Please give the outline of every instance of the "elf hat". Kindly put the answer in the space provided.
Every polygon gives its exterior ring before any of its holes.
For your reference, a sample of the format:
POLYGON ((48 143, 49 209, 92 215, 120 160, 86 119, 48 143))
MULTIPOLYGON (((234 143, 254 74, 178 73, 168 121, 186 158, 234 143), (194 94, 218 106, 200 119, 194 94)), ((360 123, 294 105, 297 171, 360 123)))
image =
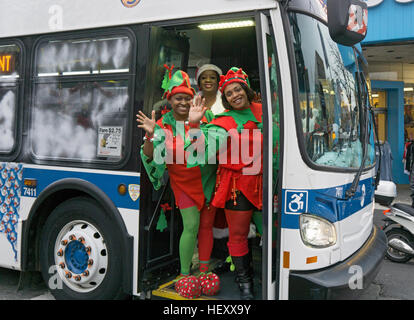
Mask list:
POLYGON ((198 84, 199 78, 204 71, 214 71, 218 74, 219 78, 222 74, 222 70, 220 68, 213 64, 204 64, 197 70, 196 75, 196 81, 198 84))
POLYGON ((195 91, 191 86, 189 77, 187 73, 181 70, 177 70, 171 78, 168 83, 168 85, 164 93, 163 98, 165 98, 169 99, 174 95, 180 93, 182 93, 187 94, 194 98, 195 91))
POLYGON ((225 76, 220 76, 220 79, 219 88, 222 93, 224 92, 224 88, 231 83, 237 82, 239 83, 243 83, 250 87, 250 85, 247 74, 240 68, 235 67, 231 67, 225 76))

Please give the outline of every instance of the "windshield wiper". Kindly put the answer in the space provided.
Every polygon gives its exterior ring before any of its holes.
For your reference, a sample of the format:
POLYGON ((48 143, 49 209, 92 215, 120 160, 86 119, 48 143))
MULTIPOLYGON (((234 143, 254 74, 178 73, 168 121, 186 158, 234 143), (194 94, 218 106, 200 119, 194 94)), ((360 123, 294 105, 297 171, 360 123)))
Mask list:
POLYGON ((364 132, 363 149, 362 147, 363 152, 363 156, 360 167, 355 175, 352 183, 349 189, 345 193, 345 200, 352 198, 355 194, 357 190, 361 175, 365 166, 367 155, 368 154, 367 149, 368 141, 369 137, 368 133, 369 121, 368 112, 370 107, 367 92, 367 90, 365 86, 365 82, 361 82, 365 79, 362 74, 358 70, 358 76, 360 83, 361 88, 360 92, 362 96, 362 100, 361 107, 366 109, 364 113, 365 119, 364 118, 365 125, 364 132))
MULTIPOLYGON (((358 171, 354 177, 353 181, 350 188, 345 192, 345 200, 347 200, 355 195, 362 173, 363 169, 364 169, 367 156, 368 153, 366 149, 367 149, 367 135, 366 135, 364 140, 363 153, 363 158, 361 162, 360 169, 359 167, 358 171)), ((368 123, 366 123, 366 127, 368 127, 368 123)), ((368 131, 366 128, 366 133, 368 133, 368 131)))

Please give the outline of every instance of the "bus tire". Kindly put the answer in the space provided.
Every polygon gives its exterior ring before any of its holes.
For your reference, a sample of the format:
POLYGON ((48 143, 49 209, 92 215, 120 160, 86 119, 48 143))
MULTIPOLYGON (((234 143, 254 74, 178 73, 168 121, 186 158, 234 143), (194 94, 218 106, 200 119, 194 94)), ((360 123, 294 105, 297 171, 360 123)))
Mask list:
POLYGON ((57 299, 84 300, 107 299, 121 299, 126 297, 122 289, 122 262, 121 233, 116 227, 109 214, 102 209, 93 199, 85 197, 76 197, 63 202, 54 209, 44 225, 40 241, 40 265, 43 278, 52 294, 57 299))

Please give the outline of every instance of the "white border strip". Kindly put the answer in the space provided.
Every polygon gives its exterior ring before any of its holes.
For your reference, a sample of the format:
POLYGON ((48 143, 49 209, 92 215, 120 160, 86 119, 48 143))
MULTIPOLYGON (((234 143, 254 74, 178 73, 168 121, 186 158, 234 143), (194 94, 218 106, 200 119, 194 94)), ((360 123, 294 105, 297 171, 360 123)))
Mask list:
POLYGON ((140 177, 140 172, 132 172, 120 171, 106 170, 86 169, 84 168, 66 167, 53 166, 43 165, 23 164, 23 169, 27 168, 43 170, 51 170, 64 171, 77 172, 94 173, 101 174, 120 175, 127 176, 140 177))

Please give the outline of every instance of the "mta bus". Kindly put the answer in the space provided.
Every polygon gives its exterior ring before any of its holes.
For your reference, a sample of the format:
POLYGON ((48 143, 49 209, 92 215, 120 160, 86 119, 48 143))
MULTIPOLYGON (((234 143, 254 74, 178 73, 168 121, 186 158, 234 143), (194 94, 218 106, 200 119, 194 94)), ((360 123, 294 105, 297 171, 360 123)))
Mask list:
MULTIPOLYGON (((378 272, 386 250, 386 237, 373 223, 375 179, 375 128, 369 105, 369 82, 366 63, 359 43, 366 32, 366 4, 356 0, 259 0, 212 0, 199 3, 187 0, 113 0, 17 2, 2 1, 0 43, 0 266, 24 272, 40 272, 52 294, 58 299, 115 299, 133 296, 145 299, 159 297, 176 299, 171 283, 179 271, 178 241, 182 225, 167 178, 161 190, 154 190, 141 162, 139 151, 145 133, 136 126, 135 116, 140 110, 148 115, 162 104, 164 65, 187 71, 195 88, 195 74, 201 63, 212 63, 225 70, 238 65, 248 74, 252 89, 260 93, 263 110, 263 177, 261 231, 252 242, 254 261, 256 299, 345 299, 357 295, 367 288, 378 272), (166 228, 156 228, 161 212, 166 218, 166 228)), ((213 299, 236 299, 231 271, 222 277, 221 292, 213 299)))

